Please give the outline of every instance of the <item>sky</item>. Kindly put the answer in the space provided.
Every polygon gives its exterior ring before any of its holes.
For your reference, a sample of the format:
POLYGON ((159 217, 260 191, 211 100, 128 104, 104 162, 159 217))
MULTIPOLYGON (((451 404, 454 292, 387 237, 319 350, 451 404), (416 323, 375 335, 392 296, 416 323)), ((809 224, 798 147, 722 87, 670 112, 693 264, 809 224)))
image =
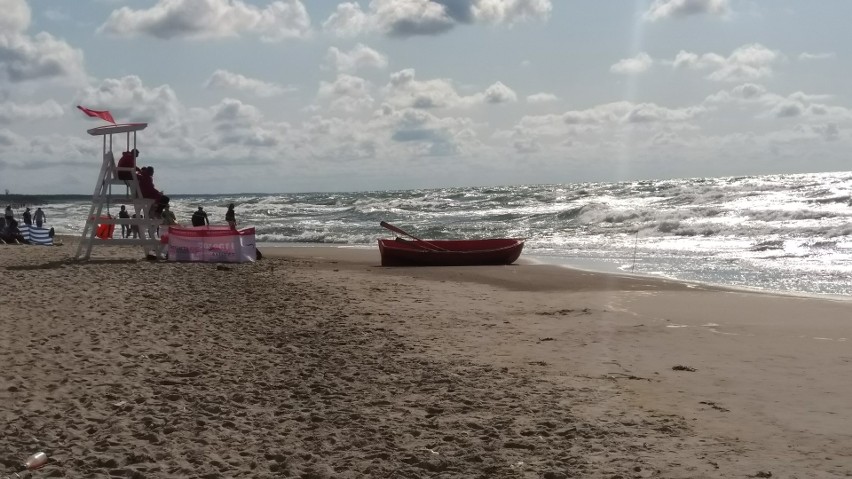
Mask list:
MULTIPOLYGON (((781 0, 0 0, 0 188, 24 194, 93 192, 101 162, 102 140, 85 131, 107 123, 84 115, 75 106, 111 111, 117 122, 146 122, 149 126, 137 135, 140 165, 154 165, 156 186, 168 194, 203 193, 352 191, 521 184, 548 184, 849 170, 852 141, 852 43, 847 29, 852 7, 848 0, 797 1, 781 0)), ((124 135, 115 136, 113 149, 118 155, 127 147, 124 135)))

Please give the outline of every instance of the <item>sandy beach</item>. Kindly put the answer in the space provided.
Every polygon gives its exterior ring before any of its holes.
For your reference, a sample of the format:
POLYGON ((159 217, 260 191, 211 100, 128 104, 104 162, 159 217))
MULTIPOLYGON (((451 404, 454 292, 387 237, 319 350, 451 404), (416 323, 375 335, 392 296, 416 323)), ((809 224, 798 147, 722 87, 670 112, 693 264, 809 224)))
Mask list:
POLYGON ((454 268, 381 268, 377 248, 265 248, 262 262, 241 265, 181 264, 142 261, 138 249, 111 249, 104 260, 73 263, 74 241, 58 247, 0 246, 0 425, 0 477, 12 474, 23 459, 37 451, 47 452, 51 462, 31 477, 306 478, 571 478, 723 478, 740 477, 827 478, 852 476, 852 302, 754 293, 645 278, 592 273, 522 261, 514 266, 454 268))

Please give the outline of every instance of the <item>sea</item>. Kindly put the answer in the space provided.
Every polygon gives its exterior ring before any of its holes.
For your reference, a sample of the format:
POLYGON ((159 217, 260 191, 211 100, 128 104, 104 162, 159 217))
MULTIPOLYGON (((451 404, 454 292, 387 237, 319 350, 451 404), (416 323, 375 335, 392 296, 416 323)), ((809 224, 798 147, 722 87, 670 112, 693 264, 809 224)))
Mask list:
MULTIPOLYGON (((259 244, 297 246, 336 245, 358 248, 377 248, 375 240, 394 236, 379 224, 384 220, 418 237, 428 239, 514 237, 527 239, 522 259, 595 271, 654 276, 684 281, 782 293, 852 299, 852 172, 843 172, 588 183, 467 187, 353 192, 211 195, 170 195, 179 223, 188 223, 193 210, 202 205, 214 223, 223 223, 227 204, 235 203, 239 226, 255 226, 259 244)), ((90 205, 89 197, 54 197, 44 207, 50 224, 58 234, 81 234, 90 205)), ((118 211, 118 203, 110 206, 113 215, 118 211)))

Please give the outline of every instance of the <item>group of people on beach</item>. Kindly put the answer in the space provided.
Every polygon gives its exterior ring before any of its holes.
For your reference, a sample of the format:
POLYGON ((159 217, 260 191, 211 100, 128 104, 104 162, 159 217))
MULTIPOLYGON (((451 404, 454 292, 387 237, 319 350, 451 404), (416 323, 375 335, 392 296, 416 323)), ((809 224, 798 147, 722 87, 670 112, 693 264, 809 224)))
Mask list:
MULTIPOLYGON (((192 215, 190 221, 193 226, 205 226, 210 224, 209 218, 202 206, 198 206, 198 208, 192 215)), ((166 226, 178 224, 175 214, 171 211, 167 203, 163 208, 159 215, 163 222, 162 224, 166 226)), ((139 238, 139 230, 137 225, 132 225, 122 224, 122 238, 139 238)), ((235 206, 232 202, 229 206, 225 215, 225 220, 232 229, 236 229, 236 216, 234 210, 235 206)), ((121 205, 118 218, 137 218, 135 213, 131 216, 125 205, 121 205)), ((159 226, 156 233, 159 234, 159 226)), ((157 217, 152 214, 152 217, 157 217)))
MULTIPOLYGON (((165 226, 177 224, 176 218, 169 205, 170 198, 155 188, 153 178, 155 169, 151 166, 136 167, 136 161, 139 156, 139 150, 135 148, 131 150, 123 152, 122 156, 116 166, 121 169, 135 168, 135 172, 139 187, 140 194, 144 198, 154 200, 148 214, 148 218, 162 219, 165 226)), ((192 226, 200 226, 209 225, 209 218, 201 205, 192 215, 191 220, 192 226)), ((235 205, 231 202, 224 218, 231 228, 236 228, 236 221, 234 209, 235 205)), ((127 181, 131 180, 130 171, 119 170, 118 178, 127 181)), ((122 237, 126 238, 135 232, 127 225, 122 225, 122 237)), ((131 218, 125 207, 121 206, 119 218, 131 218)), ((136 229, 134 237, 138 237, 138 229, 136 229)))
MULTIPOLYGON (((7 205, 0 226, 0 242, 7 244, 27 244, 29 243, 24 237, 20 230, 19 224, 15 217, 15 215, 11 205, 7 205)), ((27 206, 22 216, 23 223, 28 227, 33 226, 34 221, 37 228, 41 228, 46 221, 46 215, 39 206, 34 215, 27 206)), ((52 227, 50 231, 50 236, 54 236, 52 227)))

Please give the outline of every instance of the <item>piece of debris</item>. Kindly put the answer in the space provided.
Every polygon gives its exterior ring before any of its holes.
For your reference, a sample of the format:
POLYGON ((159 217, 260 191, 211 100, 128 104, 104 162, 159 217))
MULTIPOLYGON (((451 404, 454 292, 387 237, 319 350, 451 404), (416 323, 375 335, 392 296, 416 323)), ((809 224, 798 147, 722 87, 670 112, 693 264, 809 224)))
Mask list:
MULTIPOLYGON (((716 403, 712 401, 702 401, 698 403, 700 404, 704 404, 709 406, 713 409, 723 412, 729 412, 730 410, 720 406, 716 403)), ((754 476, 757 477, 771 477, 769 476, 754 476)))
POLYGON ((606 379, 619 379, 640 380, 651 381, 651 378, 640 377, 632 374, 620 373, 609 373, 603 377, 606 379))
POLYGON ((758 471, 755 475, 751 475, 747 477, 762 478, 771 478, 773 474, 769 471, 758 471))
POLYGON ((684 371, 693 372, 697 371, 696 369, 688 366, 681 365, 677 365, 672 367, 672 370, 679 371, 684 371))
POLYGON ((229 271, 233 268, 223 265, 217 265, 216 268, 217 270, 222 271, 229 271))
POLYGON ((539 338, 538 341, 540 342, 551 341, 555 341, 555 339, 551 337, 547 337, 543 338, 539 338))

